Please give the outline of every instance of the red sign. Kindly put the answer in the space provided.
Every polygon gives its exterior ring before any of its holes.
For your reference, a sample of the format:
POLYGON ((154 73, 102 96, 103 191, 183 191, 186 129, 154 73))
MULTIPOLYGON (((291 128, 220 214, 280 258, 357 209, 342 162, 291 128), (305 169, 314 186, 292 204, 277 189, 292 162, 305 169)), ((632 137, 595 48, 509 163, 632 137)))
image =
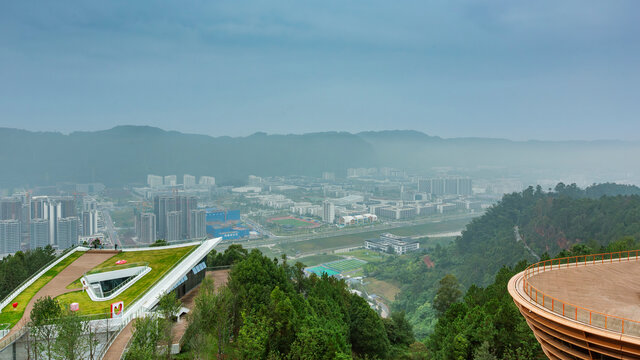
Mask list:
POLYGON ((117 318, 122 317, 124 306, 123 301, 118 301, 120 302, 112 303, 111 306, 111 318, 117 318))

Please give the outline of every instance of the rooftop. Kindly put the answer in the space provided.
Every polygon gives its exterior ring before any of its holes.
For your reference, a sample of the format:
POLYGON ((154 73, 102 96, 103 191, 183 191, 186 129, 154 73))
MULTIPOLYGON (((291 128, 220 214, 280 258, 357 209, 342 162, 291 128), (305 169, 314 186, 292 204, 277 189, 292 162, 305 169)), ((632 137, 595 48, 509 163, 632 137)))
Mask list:
POLYGON ((557 271, 548 271, 540 273, 529 278, 528 282, 536 288, 549 296, 580 307, 608 314, 633 320, 640 321, 640 282, 638 278, 640 271, 640 261, 628 261, 618 262, 614 259, 614 262, 585 266, 571 267, 557 271))

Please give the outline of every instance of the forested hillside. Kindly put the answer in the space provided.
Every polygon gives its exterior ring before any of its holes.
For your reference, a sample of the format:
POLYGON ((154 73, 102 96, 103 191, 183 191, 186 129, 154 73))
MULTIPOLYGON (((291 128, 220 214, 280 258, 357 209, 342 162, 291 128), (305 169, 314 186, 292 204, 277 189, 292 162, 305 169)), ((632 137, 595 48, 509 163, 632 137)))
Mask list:
POLYGON ((235 246, 223 254, 213 254, 209 260, 219 265, 234 261, 228 285, 215 292, 212 284, 206 280, 202 285, 190 318, 190 322, 186 338, 184 358, 212 359, 217 358, 252 359, 419 359, 426 355, 424 345, 415 342, 412 330, 402 313, 395 313, 390 319, 382 319, 372 310, 364 299, 349 291, 344 281, 326 275, 305 277, 301 262, 293 265, 263 256, 258 250, 248 252, 240 247, 235 246))
MULTIPOLYGON (((298 175, 319 176, 324 171, 333 171, 339 176, 345 176, 348 167, 390 167, 422 172, 428 172, 439 166, 473 169, 480 167, 526 171, 531 169, 559 171, 582 171, 590 168, 618 172, 627 169, 628 159, 640 156, 640 143, 612 141, 572 142, 513 141, 500 139, 460 138, 445 139, 415 131, 386 131, 357 133, 333 132, 281 135, 258 133, 244 137, 211 136, 198 134, 187 134, 145 126, 119 126, 109 130, 66 134, 50 132, 34 132, 0 127, 0 168, 12 170, 0 172, 0 187, 50 185, 60 182, 101 182, 109 186, 119 186, 134 183, 144 183, 147 174, 175 174, 180 177, 185 173, 214 176, 222 183, 243 181, 247 175, 272 176, 298 175)), ((491 175, 496 176, 500 170, 493 170, 491 175)))
POLYGON ((45 265, 55 259, 54 250, 50 245, 44 248, 38 248, 34 250, 29 250, 25 252, 20 251, 13 255, 10 255, 0 260, 0 299, 2 299, 21 284, 24 281, 39 270, 45 265))
POLYGON ((501 201, 490 209, 482 216, 473 220, 454 243, 447 247, 438 247, 428 254, 436 267, 428 268, 424 263, 422 254, 411 254, 400 257, 391 257, 382 263, 368 264, 365 268, 366 274, 382 280, 388 280, 401 285, 401 291, 396 297, 393 308, 398 311, 405 311, 419 339, 431 333, 437 320, 437 315, 433 305, 438 281, 448 274, 454 274, 464 290, 473 285, 483 287, 492 283, 496 274, 504 266, 512 267, 522 261, 532 262, 547 254, 556 254, 577 244, 583 244, 594 251, 605 249, 611 243, 621 239, 640 239, 640 195, 619 195, 620 194, 639 194, 640 189, 636 187, 611 184, 595 185, 583 190, 573 185, 558 184, 556 191, 548 192, 530 187, 522 192, 505 195, 501 201), (517 239, 516 228, 522 240, 517 239), (524 247, 526 242, 531 251, 524 247))

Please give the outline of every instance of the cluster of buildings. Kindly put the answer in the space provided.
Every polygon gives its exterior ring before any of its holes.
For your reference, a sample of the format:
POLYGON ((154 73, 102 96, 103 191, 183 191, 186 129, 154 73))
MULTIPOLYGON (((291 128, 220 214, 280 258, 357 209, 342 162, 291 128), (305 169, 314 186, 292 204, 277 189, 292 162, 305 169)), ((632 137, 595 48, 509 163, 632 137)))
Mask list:
POLYGON ((418 192, 429 194, 436 196, 452 195, 463 196, 469 196, 473 194, 472 185, 472 181, 470 178, 454 177, 447 178, 435 178, 418 180, 418 192))
POLYGON ((410 237, 403 237, 388 233, 382 233, 379 238, 365 240, 364 245, 365 249, 388 253, 393 253, 399 255, 405 254, 409 252, 416 251, 419 249, 419 244, 417 241, 413 241, 410 237))
POLYGON ((80 238, 101 235, 100 231, 104 226, 101 214, 97 209, 97 204, 93 199, 70 196, 37 196, 31 197, 29 193, 22 193, 0 200, 0 254, 10 254, 22 250, 39 248, 50 245, 56 249, 62 250, 78 244, 80 238))
POLYGON ((347 178, 368 177, 374 176, 393 177, 405 177, 406 175, 405 171, 397 169, 386 167, 380 168, 347 168, 347 178))
POLYGON ((368 224, 376 222, 378 219, 377 215, 365 213, 367 214, 352 215, 354 216, 348 215, 340 216, 337 221, 339 226, 344 226, 357 225, 368 224))
POLYGON ((140 213, 136 214, 136 234, 140 242, 147 243, 152 243, 159 239, 164 239, 168 241, 173 241, 187 239, 206 238, 206 210, 202 208, 198 208, 198 198, 193 195, 172 194, 170 195, 157 195, 153 197, 153 213, 140 213))
MULTIPOLYGON (((170 175, 162 176, 150 174, 147 177, 147 184, 150 188, 155 189, 165 187, 174 187, 178 185, 178 179, 176 175, 170 175)), ((182 184, 185 188, 196 187, 196 185, 211 186, 215 186, 215 177, 209 176, 200 176, 196 184, 196 177, 188 174, 184 174, 182 184)))

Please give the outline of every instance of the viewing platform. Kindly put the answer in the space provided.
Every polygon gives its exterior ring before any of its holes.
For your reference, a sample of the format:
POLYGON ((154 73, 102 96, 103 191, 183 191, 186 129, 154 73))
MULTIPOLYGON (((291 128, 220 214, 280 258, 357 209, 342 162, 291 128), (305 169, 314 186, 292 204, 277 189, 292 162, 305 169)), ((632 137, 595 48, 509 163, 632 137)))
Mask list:
POLYGON ((511 279, 508 286, 509 292, 549 359, 640 359, 640 250, 629 251, 572 257, 542 261, 532 265, 511 279))

